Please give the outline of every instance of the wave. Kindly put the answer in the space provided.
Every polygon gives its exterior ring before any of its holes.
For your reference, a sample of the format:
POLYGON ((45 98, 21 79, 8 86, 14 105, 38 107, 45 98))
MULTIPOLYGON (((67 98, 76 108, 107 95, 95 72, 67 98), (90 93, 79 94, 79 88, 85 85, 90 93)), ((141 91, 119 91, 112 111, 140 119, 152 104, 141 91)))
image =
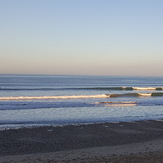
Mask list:
POLYGON ((0 91, 46 91, 61 90, 120 90, 118 91, 123 90, 161 90, 159 91, 163 90, 163 87, 88 87, 84 88, 86 87, 81 88, 83 87, 75 88, 4 88, 0 87, 0 91))
POLYGON ((163 90, 163 87, 133 87, 133 90, 163 90))
POLYGON ((83 89, 97 90, 133 90, 133 87, 95 87, 91 88, 85 88, 83 89))
POLYGON ((115 97, 146 97, 159 96, 163 96, 163 93, 157 92, 153 92, 155 93, 133 93, 119 94, 108 94, 108 96, 112 98, 115 97))
POLYGON ((98 106, 98 105, 102 106, 100 105, 105 106, 133 106, 137 105, 137 102, 130 101, 128 102, 98 102, 94 103, 98 106))
POLYGON ((125 94, 109 94, 107 95, 111 98, 120 97, 138 97, 143 96, 148 97, 153 95, 150 93, 127 93, 125 94))
POLYGON ((163 90, 163 87, 97 87, 93 88, 86 88, 89 89, 104 90, 163 90))
POLYGON ((0 100, 33 100, 37 99, 35 100, 39 99, 37 100, 46 99, 73 99, 88 98, 104 98, 108 97, 107 95, 103 94, 99 95, 80 95, 64 96, 29 96, 13 97, 0 97, 0 100))
POLYGON ((0 97, 0 100, 34 100, 51 99, 74 99, 91 98, 108 98, 125 97, 150 97, 159 96, 163 96, 163 93, 158 92, 155 92, 151 93, 134 93, 118 94, 105 94, 89 95, 78 95, 62 96, 28 96, 12 97, 0 97))

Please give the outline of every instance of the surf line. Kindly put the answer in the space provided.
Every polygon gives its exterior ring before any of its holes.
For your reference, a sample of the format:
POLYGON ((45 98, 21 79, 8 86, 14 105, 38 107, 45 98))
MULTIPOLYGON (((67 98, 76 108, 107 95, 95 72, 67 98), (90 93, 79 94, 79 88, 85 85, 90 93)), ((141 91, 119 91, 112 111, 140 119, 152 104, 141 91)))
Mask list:
POLYGON ((106 98, 109 96, 104 94, 100 94, 98 95, 78 95, 62 96, 29 96, 13 97, 0 97, 0 100, 33 100, 37 99, 35 100, 40 99, 73 99, 88 98, 106 98))
POLYGON ((93 98, 108 98, 125 97, 142 97, 140 96, 146 97, 159 96, 163 96, 163 93, 155 92, 153 93, 134 93, 118 94, 106 94, 90 95, 78 95, 62 96, 29 96, 13 97, 0 97, 0 100, 35 100, 39 99, 37 100, 46 99, 72 99, 93 98))

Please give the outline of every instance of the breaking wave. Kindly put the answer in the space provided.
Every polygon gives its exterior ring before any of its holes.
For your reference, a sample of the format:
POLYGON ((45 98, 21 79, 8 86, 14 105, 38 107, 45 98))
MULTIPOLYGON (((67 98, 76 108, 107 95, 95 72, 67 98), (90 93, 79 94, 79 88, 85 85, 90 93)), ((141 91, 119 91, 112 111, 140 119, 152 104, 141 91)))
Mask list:
POLYGON ((103 94, 99 95, 80 95, 64 96, 29 96, 13 97, 0 97, 0 100, 33 100, 37 99, 35 100, 39 99, 37 100, 42 99, 73 99, 88 98, 104 98, 108 97, 107 95, 103 94))
POLYGON ((163 87, 96 87, 94 88, 82 88, 84 89, 88 89, 103 90, 163 90, 163 87))
POLYGON ((51 99, 75 99, 92 98, 108 98, 125 97, 150 97, 159 96, 163 96, 163 93, 159 92, 155 92, 151 93, 133 93, 117 94, 106 94, 90 95, 78 95, 62 96, 29 96, 13 97, 0 97, 0 100, 34 100, 51 99))
POLYGON ((157 92, 153 92, 155 93, 133 93, 119 94, 112 94, 108 95, 110 94, 107 95, 112 98, 115 97, 146 97, 159 96, 163 96, 163 93, 157 92))

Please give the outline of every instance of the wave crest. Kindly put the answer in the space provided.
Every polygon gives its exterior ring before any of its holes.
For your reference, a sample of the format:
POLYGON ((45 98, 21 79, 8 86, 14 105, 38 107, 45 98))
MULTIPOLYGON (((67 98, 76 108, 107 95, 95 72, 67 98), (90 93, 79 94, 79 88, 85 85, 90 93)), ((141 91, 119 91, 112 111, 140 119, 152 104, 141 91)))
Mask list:
POLYGON ((37 99, 35 100, 39 99, 37 100, 42 99, 73 99, 88 98, 105 98, 108 96, 104 94, 100 94, 102 95, 80 95, 64 96, 29 96, 13 97, 0 97, 0 100, 33 100, 37 99))
POLYGON ((13 97, 0 97, 0 100, 34 100, 51 99, 74 99, 91 98, 108 98, 125 97, 146 97, 159 96, 163 96, 163 93, 158 92, 155 92, 151 93, 134 93, 118 94, 105 94, 89 95, 78 95, 62 96, 29 96, 13 97))

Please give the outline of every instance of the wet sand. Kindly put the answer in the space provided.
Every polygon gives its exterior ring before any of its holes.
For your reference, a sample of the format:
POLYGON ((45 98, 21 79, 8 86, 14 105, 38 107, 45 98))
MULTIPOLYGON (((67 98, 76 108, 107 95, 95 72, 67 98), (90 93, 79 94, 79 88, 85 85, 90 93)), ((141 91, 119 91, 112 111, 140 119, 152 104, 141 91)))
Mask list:
POLYGON ((88 162, 93 163, 100 162, 129 163, 146 162, 150 163, 159 162, 163 162, 163 121, 140 121, 136 122, 105 123, 74 126, 52 127, 54 126, 45 127, 25 128, 0 131, 0 162, 8 162, 17 163, 21 162, 25 163, 30 162, 41 162, 46 163, 51 162, 64 162, 81 163, 88 162))

